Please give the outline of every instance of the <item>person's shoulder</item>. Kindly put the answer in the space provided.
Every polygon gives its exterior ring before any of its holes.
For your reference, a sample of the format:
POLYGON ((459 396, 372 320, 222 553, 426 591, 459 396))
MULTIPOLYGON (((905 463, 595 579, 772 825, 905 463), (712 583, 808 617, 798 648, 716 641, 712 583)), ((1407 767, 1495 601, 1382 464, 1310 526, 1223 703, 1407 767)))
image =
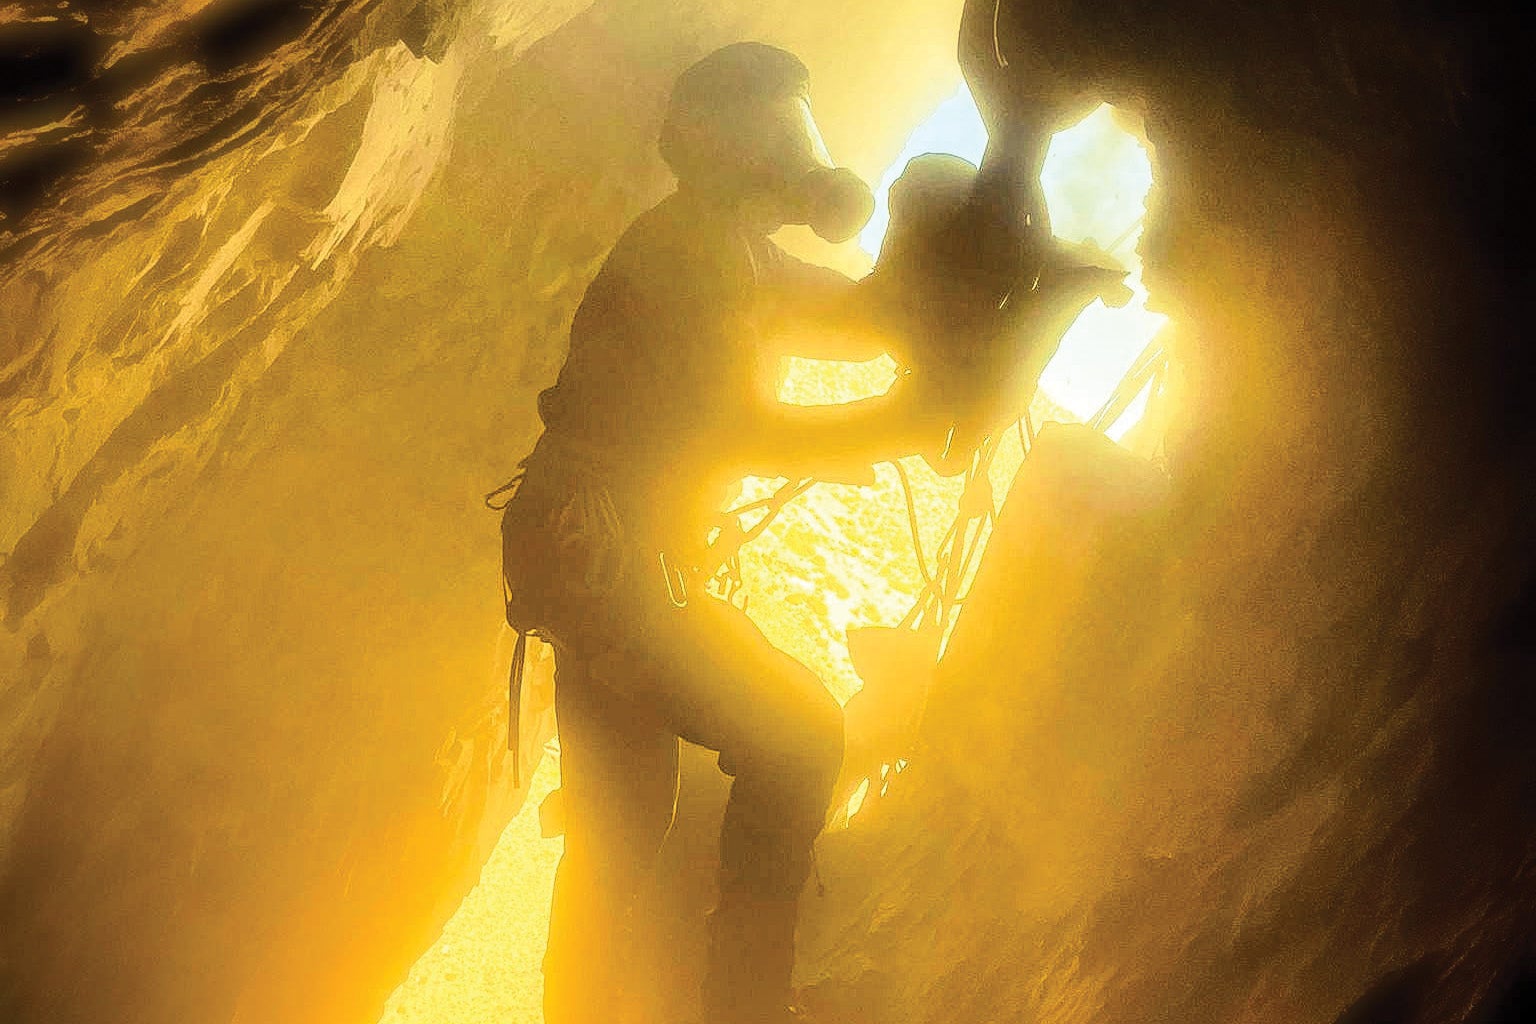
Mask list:
POLYGON ((621 235, 610 255, 610 261, 630 262, 660 255, 680 253, 687 235, 686 225, 678 209, 677 197, 674 193, 648 209, 635 218, 621 235))
POLYGON ((751 258, 738 233, 734 231, 712 230, 710 224, 701 220, 685 201, 675 193, 638 217, 623 234, 610 255, 605 270, 609 273, 645 285, 675 290, 686 281, 689 291, 708 291, 712 282, 729 282, 750 271, 751 258))

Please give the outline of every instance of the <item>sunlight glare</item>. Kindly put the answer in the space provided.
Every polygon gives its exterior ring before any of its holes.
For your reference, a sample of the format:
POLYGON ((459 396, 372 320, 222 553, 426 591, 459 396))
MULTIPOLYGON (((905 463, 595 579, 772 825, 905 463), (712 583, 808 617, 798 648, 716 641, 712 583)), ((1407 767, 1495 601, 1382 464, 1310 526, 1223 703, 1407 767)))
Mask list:
MULTIPOLYGON (((899 624, 923 586, 894 467, 882 464, 873 487, 819 484, 790 504, 757 541, 740 553, 749 614, 774 644, 814 670, 839 700, 861 688, 848 655, 847 631, 858 626, 899 624)), ((1095 241, 1132 272, 1128 281, 1136 297, 1122 310, 1094 303, 1069 330, 1032 403, 1033 423, 1085 421, 1097 411, 1164 321, 1146 310, 1136 246, 1151 176, 1150 160, 1138 142, 1115 123, 1110 107, 1100 107, 1082 123, 1054 137, 1041 177, 1055 234, 1070 241, 1095 241)), ((477 886, 391 998, 380 1024, 439 1024, 541 1019, 539 958, 544 948, 551 882, 562 843, 539 837, 538 802, 557 783, 557 760, 549 757, 537 771, 528 801, 501 839, 477 886)), ((876 255, 888 224, 887 191, 913 156, 945 151, 979 164, 987 136, 969 93, 963 86, 914 131, 879 183, 876 214, 858 240, 865 253, 876 255)), ((780 400, 798 404, 830 404, 884 392, 894 378, 895 363, 884 357, 860 364, 789 360, 779 391, 780 400)), ((919 458, 902 461, 911 479, 923 548, 931 560, 960 500, 960 479, 939 477, 919 458)), ((1022 433, 1010 429, 1000 437, 990 477, 999 502, 1025 456, 1022 433)), ((1106 432, 1117 441, 1124 439, 1148 406, 1148 386, 1106 432)), ((883 793, 906 762, 898 762, 873 795, 867 779, 845 805, 850 817, 883 793)), ((770 494, 777 482, 752 477, 743 483, 747 498, 770 494)))

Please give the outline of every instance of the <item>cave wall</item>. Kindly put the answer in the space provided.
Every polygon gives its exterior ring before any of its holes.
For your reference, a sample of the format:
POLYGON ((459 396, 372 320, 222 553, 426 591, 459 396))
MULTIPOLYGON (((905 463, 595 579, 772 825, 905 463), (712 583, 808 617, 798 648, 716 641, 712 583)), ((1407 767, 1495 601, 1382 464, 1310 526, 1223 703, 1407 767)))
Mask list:
POLYGON ((796 48, 812 67, 819 116, 832 149, 872 178, 899 148, 909 127, 953 88, 954 4, 675 5, 664 19, 647 3, 224 4, 68 10, 66 22, 91 39, 82 71, 11 111, 5 233, 0 521, 5 628, 0 641, 0 1018, 21 1021, 369 1021, 457 902, 519 801, 504 752, 507 642, 498 607, 496 522, 479 497, 508 476, 538 430, 531 397, 557 372, 574 303, 620 229, 669 186, 652 141, 666 90, 679 67, 718 43, 755 36, 796 48), (77 135, 81 160, 39 158, 77 135), (11 174, 25 157, 44 169, 11 174))
POLYGON ((1443 1021, 1524 1019, 1506 1006, 1529 970, 1533 916, 1532 634, 1533 553, 1532 362, 1519 317, 1531 261, 1513 224, 1529 222, 1508 140, 1519 133, 1505 11, 1420 5, 1044 3, 1006 5, 999 34, 1021 90, 1039 95, 1104 97, 1141 110, 1155 155, 1155 186, 1142 252, 1153 303, 1173 319, 1168 341, 1177 361, 1168 497, 1157 498, 1142 467, 1069 435, 1044 436, 1022 472, 941 669, 919 749, 865 824, 824 843, 829 902, 806 920, 814 937, 804 972, 833 1017, 887 1021, 1443 1021), (919 957, 943 967, 906 971, 919 957))
MULTIPOLYGON (((668 183, 649 142, 670 76, 710 45, 753 35, 797 49, 811 66, 818 113, 834 153, 875 178, 916 119, 950 90, 956 3, 672 3, 427 3, 81 5, 31 31, 88 53, 6 109, 0 329, 0 585, 0 1016, 21 1021, 365 1021, 459 898, 517 801, 502 751, 505 642, 495 601, 495 523, 477 496, 507 476, 538 428, 530 400, 560 364, 563 326, 608 243, 668 183)), ((1463 1019, 1519 959, 1530 916, 1531 432, 1522 410, 1532 376, 1516 313, 1529 272, 1510 156, 1511 27, 1494 12, 1420 4, 1062 3, 1007 5, 999 27, 1015 66, 1141 113, 1158 181, 1144 251, 1148 288, 1174 320, 1178 377, 1167 496, 1109 504, 1134 523, 1130 551, 1097 564, 1090 530, 1117 515, 1050 518, 1077 491, 1025 475, 1004 514, 1015 539, 988 556, 988 583, 956 637, 914 767, 863 825, 826 844, 827 897, 809 909, 806 974, 846 1010, 889 1020, 1330 1020, 1384 971, 1424 964, 1435 982, 1423 1019, 1463 1019), (1080 543, 1078 563, 1037 565, 1041 536, 1080 543)), ((1098 480, 1142 479, 1114 460, 1080 456, 1098 480)))

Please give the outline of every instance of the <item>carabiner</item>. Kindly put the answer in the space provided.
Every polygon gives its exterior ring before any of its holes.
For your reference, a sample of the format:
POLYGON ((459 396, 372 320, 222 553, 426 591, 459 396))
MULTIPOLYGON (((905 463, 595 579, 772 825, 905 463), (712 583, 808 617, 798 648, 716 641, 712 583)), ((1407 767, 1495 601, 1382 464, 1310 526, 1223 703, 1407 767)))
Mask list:
POLYGON ((659 559, 669 599, 675 608, 681 609, 687 607, 688 601, 686 579, 682 571, 670 568, 664 552, 658 552, 659 559), (674 589, 674 576, 676 581, 676 586, 674 589))

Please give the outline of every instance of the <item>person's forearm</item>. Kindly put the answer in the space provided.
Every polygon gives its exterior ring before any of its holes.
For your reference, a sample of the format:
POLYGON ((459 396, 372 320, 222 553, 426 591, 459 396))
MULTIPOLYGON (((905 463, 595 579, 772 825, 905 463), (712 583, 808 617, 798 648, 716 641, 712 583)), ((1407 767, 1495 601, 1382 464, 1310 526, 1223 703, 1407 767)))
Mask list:
POLYGON ((1028 38, 1050 38, 1058 12, 1050 5, 1029 4, 1024 0, 967 0, 963 11, 957 53, 962 72, 988 132, 989 144, 981 170, 987 189, 999 189, 1012 197, 1038 248, 1051 238, 1049 216, 1039 178, 1052 136, 1087 115, 1100 102, 1095 90, 1085 82, 1078 68, 1068 63, 1059 66, 1050 48, 1027 45, 1028 38))
POLYGON ((874 359, 887 351, 880 333, 879 310, 870 302, 867 288, 834 270, 809 264, 786 254, 782 259, 778 279, 767 292, 768 320, 774 345, 780 354, 827 360, 860 362, 874 359))
POLYGON ((762 475, 840 479, 858 479, 868 475, 872 464, 933 450, 942 444, 942 428, 933 417, 917 415, 911 402, 893 393, 843 404, 823 406, 780 406, 766 414, 744 448, 750 471, 762 475))

